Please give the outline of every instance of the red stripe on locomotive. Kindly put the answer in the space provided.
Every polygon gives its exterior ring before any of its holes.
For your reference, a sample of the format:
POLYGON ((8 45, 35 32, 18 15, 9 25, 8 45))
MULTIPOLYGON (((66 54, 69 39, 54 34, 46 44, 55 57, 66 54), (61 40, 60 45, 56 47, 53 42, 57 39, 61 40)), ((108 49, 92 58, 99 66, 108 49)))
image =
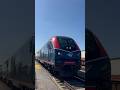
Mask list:
POLYGON ((63 63, 65 64, 63 65, 75 65, 77 63, 73 62, 69 62, 67 61, 63 63))
POLYGON ((52 41, 54 48, 60 48, 60 45, 57 39, 57 37, 53 37, 52 40, 52 41))

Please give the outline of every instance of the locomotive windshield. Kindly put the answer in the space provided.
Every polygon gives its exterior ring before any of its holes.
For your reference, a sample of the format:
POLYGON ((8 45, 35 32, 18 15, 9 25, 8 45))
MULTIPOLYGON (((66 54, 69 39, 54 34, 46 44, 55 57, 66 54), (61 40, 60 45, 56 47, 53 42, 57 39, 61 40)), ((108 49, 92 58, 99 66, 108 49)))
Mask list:
POLYGON ((59 45, 60 43, 60 48, 65 50, 72 51, 79 50, 78 47, 73 39, 65 37, 58 37, 59 45))

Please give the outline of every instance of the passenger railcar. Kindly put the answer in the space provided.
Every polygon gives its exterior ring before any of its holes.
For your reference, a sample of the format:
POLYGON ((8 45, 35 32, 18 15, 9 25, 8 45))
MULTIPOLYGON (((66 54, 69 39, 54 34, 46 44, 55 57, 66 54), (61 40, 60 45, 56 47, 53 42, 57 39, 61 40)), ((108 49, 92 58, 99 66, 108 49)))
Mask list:
POLYGON ((75 74, 77 74, 77 72, 80 68, 80 64, 81 52, 77 44, 76 43, 72 38, 63 36, 55 36, 51 38, 47 43, 47 44, 44 45, 38 53, 39 59, 40 62, 46 66, 51 70, 55 72, 58 72, 60 76, 71 76, 75 74))

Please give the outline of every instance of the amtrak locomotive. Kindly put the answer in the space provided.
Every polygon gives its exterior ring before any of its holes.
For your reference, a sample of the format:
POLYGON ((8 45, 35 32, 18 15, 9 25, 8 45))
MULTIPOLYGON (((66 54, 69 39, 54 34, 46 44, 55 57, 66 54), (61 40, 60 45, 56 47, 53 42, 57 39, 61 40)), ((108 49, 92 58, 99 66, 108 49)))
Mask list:
POLYGON ((55 73, 57 73, 61 76, 72 76, 76 74, 77 74, 77 72, 80 68, 81 52, 78 46, 74 40, 72 38, 64 36, 55 36, 51 38, 41 49, 38 53, 38 60, 49 69, 55 73))

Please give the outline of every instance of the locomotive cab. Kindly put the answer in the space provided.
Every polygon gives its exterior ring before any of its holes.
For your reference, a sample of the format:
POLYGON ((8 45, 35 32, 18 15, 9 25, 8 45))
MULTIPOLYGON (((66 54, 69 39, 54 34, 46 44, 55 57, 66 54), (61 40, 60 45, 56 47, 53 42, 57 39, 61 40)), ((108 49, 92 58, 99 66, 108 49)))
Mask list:
POLYGON ((61 75, 62 77, 62 75, 65 76, 76 74, 77 72, 80 68, 80 64, 81 52, 75 41, 71 38, 67 37, 59 36, 55 37, 54 38, 53 36, 52 41, 54 47, 55 55, 55 59, 54 57, 55 61, 55 67, 56 67, 55 69, 57 72, 58 70, 61 75))

